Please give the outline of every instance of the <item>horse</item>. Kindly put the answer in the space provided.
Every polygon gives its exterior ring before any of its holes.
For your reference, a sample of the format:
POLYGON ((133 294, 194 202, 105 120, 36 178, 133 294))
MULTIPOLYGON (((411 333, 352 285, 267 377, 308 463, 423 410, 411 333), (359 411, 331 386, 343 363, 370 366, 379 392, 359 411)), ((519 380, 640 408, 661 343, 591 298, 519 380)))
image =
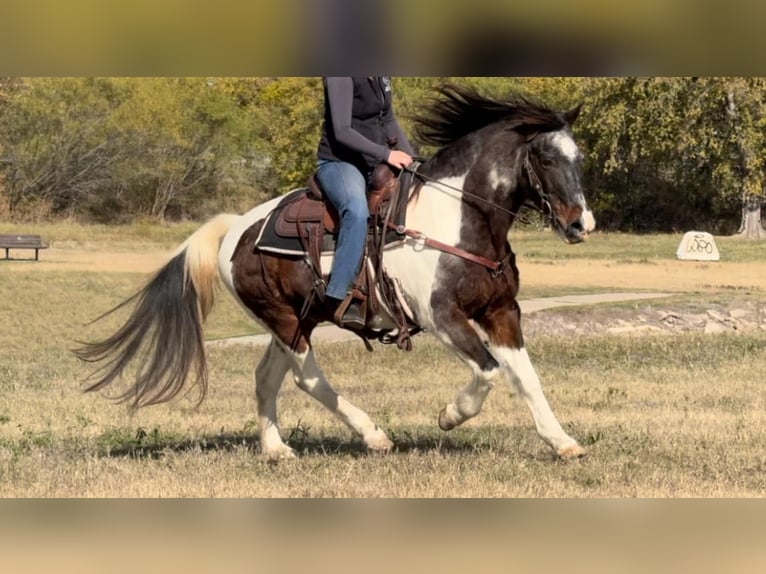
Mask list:
MULTIPOLYGON (((437 415, 438 427, 447 432, 479 414, 491 388, 507 377, 528 406, 539 436, 561 459, 584 456, 585 449, 562 429, 544 394, 524 343, 518 302, 519 272, 509 240, 510 228, 523 207, 530 206, 543 213, 556 233, 568 244, 582 242, 596 225, 583 193, 582 155, 570 131, 582 106, 556 112, 535 99, 516 92, 505 98, 492 98, 468 87, 441 85, 414 120, 418 139, 438 150, 418 167, 406 203, 406 235, 383 249, 382 266, 395 285, 410 321, 434 336, 467 365, 472 378, 437 415)), ((369 451, 389 451, 394 444, 367 413, 336 392, 315 359, 311 338, 315 326, 332 318, 319 304, 305 309, 318 280, 306 259, 258 250, 256 240, 265 221, 280 201, 278 196, 243 214, 220 214, 207 221, 182 243, 164 266, 135 295, 105 314, 134 303, 133 312, 115 333, 101 341, 84 343, 75 351, 80 359, 101 364, 86 392, 103 389, 121 377, 131 363, 141 364, 130 386, 115 398, 137 408, 169 401, 183 389, 196 385, 204 401, 208 382, 202 324, 214 304, 214 289, 219 279, 247 313, 272 335, 254 374, 260 450, 268 459, 295 458, 296 452, 284 441, 278 425, 277 397, 286 374, 291 371, 296 385, 326 407, 363 440, 369 451)), ((332 253, 322 254, 322 269, 331 269, 332 253)))

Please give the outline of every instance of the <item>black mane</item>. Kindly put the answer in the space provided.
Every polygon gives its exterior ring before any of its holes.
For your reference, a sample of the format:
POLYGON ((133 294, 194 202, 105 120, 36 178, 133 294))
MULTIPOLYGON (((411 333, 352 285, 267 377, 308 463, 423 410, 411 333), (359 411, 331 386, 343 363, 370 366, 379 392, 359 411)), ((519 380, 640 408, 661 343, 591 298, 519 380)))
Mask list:
POLYGON ((439 146, 445 146, 466 135, 491 124, 501 121, 506 121, 509 129, 518 129, 525 127, 538 132, 553 131, 563 128, 566 124, 560 114, 551 110, 544 105, 518 93, 512 93, 506 100, 497 100, 480 94, 472 88, 449 84, 438 87, 436 91, 439 97, 434 98, 424 113, 413 116, 417 139, 424 144, 439 146))

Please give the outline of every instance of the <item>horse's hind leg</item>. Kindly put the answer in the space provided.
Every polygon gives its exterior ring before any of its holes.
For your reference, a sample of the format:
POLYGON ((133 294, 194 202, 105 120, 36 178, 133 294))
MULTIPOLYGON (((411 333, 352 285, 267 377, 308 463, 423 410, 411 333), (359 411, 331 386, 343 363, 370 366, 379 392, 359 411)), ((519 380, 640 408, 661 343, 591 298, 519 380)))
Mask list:
POLYGON ((290 359, 285 350, 272 339, 255 371, 255 387, 259 425, 259 434, 262 453, 270 459, 279 459, 296 457, 294 451, 282 441, 277 421, 277 397, 286 373, 290 367, 290 359))
POLYGON ((439 414, 438 421, 439 427, 443 430, 448 431, 463 423, 467 420, 479 414, 490 391, 498 381, 502 380, 503 374, 498 363, 487 350, 477 333, 462 314, 452 313, 449 322, 449 329, 438 329, 435 333, 445 345, 458 355, 473 370, 473 377, 470 383, 463 387, 458 394, 454 402, 450 403, 443 408, 439 414))
POLYGON ((377 451, 389 451, 393 445, 383 430, 374 423, 366 413, 349 402, 332 388, 316 362, 313 350, 309 347, 304 353, 292 353, 294 379, 297 386, 317 400, 337 416, 340 420, 361 437, 369 449, 377 451))
POLYGON ((495 384, 496 374, 484 373, 478 370, 474 375, 471 382, 461 389, 454 402, 450 403, 439 413, 438 424, 441 429, 447 431, 478 415, 488 394, 495 384))

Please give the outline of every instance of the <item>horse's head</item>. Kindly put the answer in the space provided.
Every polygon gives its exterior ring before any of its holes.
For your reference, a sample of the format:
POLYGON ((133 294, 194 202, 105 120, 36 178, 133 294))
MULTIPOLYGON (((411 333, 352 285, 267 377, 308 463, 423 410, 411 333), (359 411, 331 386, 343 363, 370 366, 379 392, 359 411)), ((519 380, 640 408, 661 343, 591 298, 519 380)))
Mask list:
MULTIPOLYGON (((513 93, 503 101, 484 96, 471 88, 447 85, 436 91, 440 97, 433 101, 427 114, 415 116, 417 133, 422 143, 441 147, 440 152, 421 170, 431 178, 468 175, 463 192, 484 201, 473 203, 474 208, 488 210, 487 205, 506 206, 500 211, 512 217, 499 219, 510 225, 521 206, 530 201, 550 217, 553 226, 569 244, 580 242, 595 228, 595 222, 583 196, 582 156, 572 137, 571 127, 579 114, 579 106, 567 112, 559 113, 521 94, 513 93)), ((502 230, 504 237, 508 228, 502 230)))
POLYGON ((595 227, 595 220, 592 213, 588 208, 583 192, 582 155, 571 134, 571 127, 580 113, 580 106, 560 115, 564 125, 558 130, 530 134, 524 159, 523 174, 532 191, 532 201, 549 216, 552 226, 564 239, 567 243, 580 243, 595 227))

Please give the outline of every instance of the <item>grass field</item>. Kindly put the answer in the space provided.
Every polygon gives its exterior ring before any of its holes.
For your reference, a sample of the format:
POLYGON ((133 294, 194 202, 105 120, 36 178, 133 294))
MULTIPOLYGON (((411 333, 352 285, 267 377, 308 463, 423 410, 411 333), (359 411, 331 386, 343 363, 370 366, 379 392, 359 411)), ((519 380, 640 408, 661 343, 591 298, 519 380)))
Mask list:
MULTIPOLYGON (((572 462, 559 462, 537 436, 528 409, 504 387, 493 390, 482 414, 449 434, 437 430, 436 414, 468 379, 468 370, 427 336, 417 337, 412 354, 381 346, 369 355, 359 343, 317 345, 318 358, 334 385, 388 431, 397 448, 389 455, 368 455, 357 438, 288 380, 279 399, 283 432, 301 455, 295 462, 272 464, 258 456, 252 371, 263 350, 248 346, 210 346, 210 389, 207 400, 195 410, 193 396, 131 414, 103 396, 81 393, 88 370, 69 353, 76 340, 98 338, 116 329, 124 313, 87 327, 86 323, 129 296, 195 226, 166 227, 136 226, 124 229, 41 226, 33 229, 54 241, 39 263, 19 261, 0 262, 0 496, 39 497, 624 497, 725 497, 762 496, 766 488, 766 394, 762 385, 766 355, 766 331, 730 335, 610 336, 600 333, 575 338, 543 333, 527 343, 550 403, 564 427, 590 449, 588 458, 572 462)), ((766 300, 766 252, 763 244, 717 238, 723 260, 719 263, 679 263, 673 259, 680 236, 597 234, 588 243, 569 247, 544 232, 520 232, 512 236, 522 273, 522 297, 619 290, 672 291, 674 305, 695 307, 736 297, 766 300)), ((223 292, 205 330, 210 339, 255 332, 254 326, 223 292)), ((15 231, 4 223, 0 232, 15 231)))

